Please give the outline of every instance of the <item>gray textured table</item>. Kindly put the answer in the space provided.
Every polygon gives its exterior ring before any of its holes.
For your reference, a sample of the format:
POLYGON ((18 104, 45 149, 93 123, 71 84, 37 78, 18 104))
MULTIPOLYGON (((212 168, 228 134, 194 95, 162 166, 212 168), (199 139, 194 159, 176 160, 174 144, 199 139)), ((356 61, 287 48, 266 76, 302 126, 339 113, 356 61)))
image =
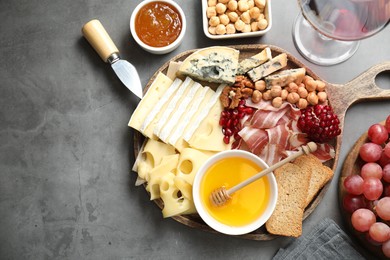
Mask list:
MULTIPOLYGON (((291 26, 299 10, 295 1, 273 0, 273 29, 263 37, 238 40, 214 41, 205 37, 202 31, 200 1, 177 0, 186 13, 189 27, 183 43, 175 52, 161 56, 149 54, 140 49, 130 36, 128 23, 131 11, 139 1, 76 0, 72 1, 0 0, 0 55, 0 105, 0 259, 192 259, 270 259, 278 249, 293 241, 287 237, 265 242, 244 240, 195 230, 169 219, 163 219, 160 210, 149 200, 144 188, 134 186, 135 174, 130 172, 134 161, 132 134, 127 123, 137 101, 120 82, 107 64, 103 63, 79 32, 83 24, 93 18, 100 18, 125 58, 136 65, 144 86, 158 68, 176 54, 191 49, 215 45, 262 43, 276 45, 300 57, 292 42, 291 26)), ((354 105, 348 112, 338 170, 329 190, 320 205, 304 223, 304 235, 324 217, 332 218, 343 227, 337 201, 337 178, 344 158, 356 139, 363 133, 369 124, 382 120, 390 113, 390 101, 354 105)), ((390 60, 390 26, 376 36, 362 41, 359 50, 351 59, 339 65, 328 67, 316 66, 300 59, 322 78, 333 83, 346 83, 375 64, 390 60)), ((390 88, 389 73, 379 76, 378 83, 382 88, 390 88)))

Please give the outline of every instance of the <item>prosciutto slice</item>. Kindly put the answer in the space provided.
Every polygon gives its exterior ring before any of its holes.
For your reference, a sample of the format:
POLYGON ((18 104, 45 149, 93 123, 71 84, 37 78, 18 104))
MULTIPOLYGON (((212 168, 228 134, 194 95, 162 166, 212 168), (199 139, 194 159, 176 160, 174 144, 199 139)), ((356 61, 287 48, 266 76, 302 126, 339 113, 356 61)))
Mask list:
MULTIPOLYGON (((305 144, 309 141, 306 136, 298 129, 297 122, 300 116, 300 110, 294 107, 290 104, 286 102, 279 108, 273 107, 270 101, 262 101, 256 104, 247 99, 246 105, 257 109, 250 118, 245 118, 245 122, 242 122, 243 128, 238 134, 242 137, 238 145, 238 149, 244 148, 257 155, 265 161, 268 165, 272 165, 284 158, 295 151, 301 146, 305 144)), ((334 157, 334 149, 332 155, 332 146, 327 144, 318 144, 318 149, 315 155, 323 162, 334 157)))

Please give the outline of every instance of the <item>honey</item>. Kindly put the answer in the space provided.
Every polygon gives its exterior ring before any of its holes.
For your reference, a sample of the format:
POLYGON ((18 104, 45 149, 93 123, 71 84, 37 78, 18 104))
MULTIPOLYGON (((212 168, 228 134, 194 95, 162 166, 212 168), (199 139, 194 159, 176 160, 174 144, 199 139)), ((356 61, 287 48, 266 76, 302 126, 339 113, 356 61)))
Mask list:
POLYGON ((172 5, 168 3, 158 1, 154 1, 144 5, 139 11, 136 16, 135 21, 135 29, 137 34, 141 41, 150 46, 155 47, 163 47, 167 46, 175 41, 178 37, 182 29, 182 21, 179 13, 177 9, 172 5))
POLYGON ((219 160, 207 170, 200 184, 200 192, 201 202, 205 207, 207 212, 216 220, 226 225, 234 227, 240 227, 252 223, 263 214, 270 200, 270 183, 266 176, 254 182, 232 194, 232 198, 223 206, 216 206, 211 203, 210 199, 210 195, 212 191, 223 186, 228 189, 261 171, 262 168, 248 159, 239 157, 231 157, 219 160))

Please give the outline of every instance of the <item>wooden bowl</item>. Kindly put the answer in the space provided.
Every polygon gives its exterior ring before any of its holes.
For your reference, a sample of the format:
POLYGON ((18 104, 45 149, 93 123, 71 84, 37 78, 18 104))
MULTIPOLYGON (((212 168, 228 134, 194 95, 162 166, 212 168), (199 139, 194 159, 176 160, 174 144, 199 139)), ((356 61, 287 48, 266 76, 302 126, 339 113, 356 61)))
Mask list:
MULTIPOLYGON (((361 168, 365 163, 359 156, 359 151, 361 146, 365 143, 369 142, 366 131, 356 142, 352 148, 349 152, 343 164, 342 170, 339 179, 338 187, 339 191, 338 197, 339 199, 339 204, 343 219, 345 223, 349 233, 358 240, 360 245, 380 259, 389 259, 382 253, 381 246, 376 246, 368 242, 365 234, 357 231, 353 227, 351 221, 351 213, 347 212, 343 207, 343 201, 344 197, 347 193, 344 187, 343 183, 346 178, 351 175, 359 174, 361 168)), ((385 124, 385 121, 382 121, 381 124, 385 124)), ((367 128, 370 126, 368 124, 367 128)))
MULTIPOLYGON (((273 57, 282 53, 286 53, 288 57, 288 64, 286 69, 296 68, 300 67, 306 69, 306 74, 317 80, 321 80, 326 83, 326 90, 330 104, 333 108, 335 114, 339 117, 341 131, 344 126, 344 120, 347 109, 354 103, 371 100, 390 99, 390 90, 385 90, 378 87, 375 83, 375 77, 380 73, 384 71, 390 70, 390 62, 385 62, 371 68, 359 76, 344 85, 337 84, 333 84, 326 82, 318 77, 315 73, 296 58, 286 51, 276 46, 255 44, 256 45, 238 45, 228 46, 236 49, 240 51, 240 59, 244 59, 259 53, 263 49, 267 47, 271 49, 273 57)), ((204 223, 197 213, 192 215, 184 215, 172 217, 173 219, 181 223, 190 227, 210 232, 216 232, 204 223)), ((280 236, 273 235, 267 232, 264 226, 253 232, 238 236, 244 239, 257 240, 270 240, 280 236)), ((311 214, 321 201, 325 194, 329 186, 330 182, 321 189, 321 190, 305 210, 304 215, 304 220, 311 214)), ((335 171, 338 161, 342 138, 343 131, 331 144, 335 147, 336 154, 334 159, 328 161, 326 164, 335 171)), ((137 156, 144 141, 144 137, 139 133, 135 131, 134 136, 134 144, 135 156, 137 156)), ((166 73, 170 62, 168 61, 152 76, 144 90, 146 92, 156 77, 159 72, 166 73)), ((182 61, 196 50, 190 50, 174 56, 171 61, 182 61)), ((161 208, 164 206, 162 200, 155 200, 156 204, 161 208)))

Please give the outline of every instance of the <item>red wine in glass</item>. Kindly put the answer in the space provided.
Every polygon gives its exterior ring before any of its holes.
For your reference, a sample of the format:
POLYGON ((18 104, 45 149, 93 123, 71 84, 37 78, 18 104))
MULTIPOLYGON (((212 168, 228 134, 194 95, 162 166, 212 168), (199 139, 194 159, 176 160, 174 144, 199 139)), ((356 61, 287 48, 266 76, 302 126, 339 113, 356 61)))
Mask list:
POLYGON ((314 63, 321 65, 332 65, 344 61, 353 55, 357 49, 359 44, 359 40, 372 36, 382 30, 390 21, 390 0, 297 0, 301 9, 301 13, 297 18, 294 24, 293 33, 294 42, 297 48, 303 56, 314 63))

